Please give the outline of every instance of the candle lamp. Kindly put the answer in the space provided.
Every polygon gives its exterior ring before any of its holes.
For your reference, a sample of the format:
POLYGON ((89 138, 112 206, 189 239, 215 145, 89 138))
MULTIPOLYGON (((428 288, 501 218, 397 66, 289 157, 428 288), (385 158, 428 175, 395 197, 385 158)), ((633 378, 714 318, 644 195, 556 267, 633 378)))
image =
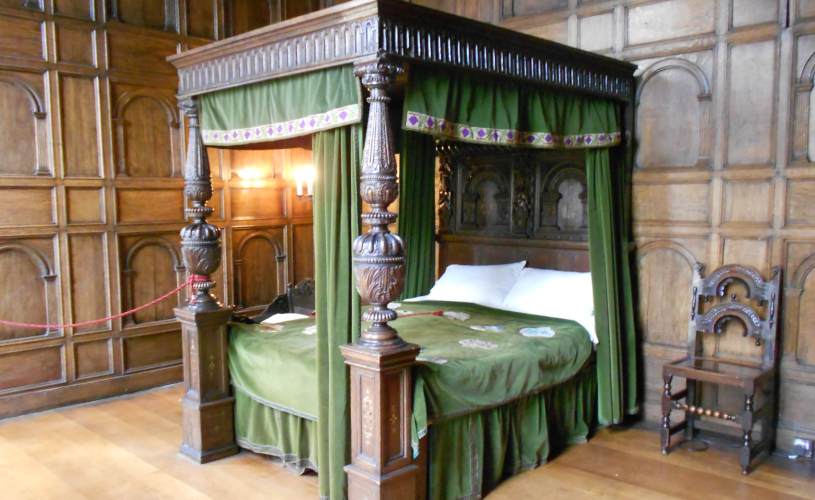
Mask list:
POLYGON ((303 166, 305 167, 300 167, 294 170, 294 177, 297 196, 300 201, 313 201, 313 187, 315 174, 313 166, 303 166))

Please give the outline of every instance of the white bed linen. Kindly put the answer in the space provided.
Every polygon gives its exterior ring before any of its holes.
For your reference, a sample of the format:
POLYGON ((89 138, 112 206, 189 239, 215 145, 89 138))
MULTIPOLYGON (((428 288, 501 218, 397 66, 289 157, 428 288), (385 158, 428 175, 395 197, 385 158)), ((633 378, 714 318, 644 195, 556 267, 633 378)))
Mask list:
POLYGON ((279 313, 272 316, 261 322, 263 324, 277 324, 289 321, 308 318, 308 316, 302 314, 292 313, 279 313))
POLYGON ((500 308, 505 298, 515 284, 525 265, 525 261, 502 265, 473 266, 465 265, 450 265, 445 272, 437 281, 427 296, 427 300, 454 301, 467 302, 490 307, 500 308))

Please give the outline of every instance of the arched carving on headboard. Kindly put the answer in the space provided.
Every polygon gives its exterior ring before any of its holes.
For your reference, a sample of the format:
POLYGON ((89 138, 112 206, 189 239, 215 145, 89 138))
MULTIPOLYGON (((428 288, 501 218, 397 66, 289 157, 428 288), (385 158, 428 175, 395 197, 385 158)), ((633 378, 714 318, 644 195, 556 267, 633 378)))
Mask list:
MULTIPOLYGON (((19 242, 0 243, 0 254, 8 252, 18 252, 25 255, 36 264, 40 271, 44 283, 46 320, 48 324, 60 324, 58 294, 56 275, 53 266, 42 252, 36 248, 19 242)), ((48 329, 45 334, 57 333, 58 329, 48 329)))
POLYGON ((808 155, 809 143, 810 139, 809 135, 810 121, 810 95, 813 89, 813 80, 815 77, 815 52, 813 52, 807 60, 800 74, 793 85, 794 95, 792 131, 793 129, 793 145, 791 153, 793 162, 804 163, 812 162, 808 155))
POLYGON ((31 109, 34 120, 36 152, 36 164, 34 170, 34 175, 38 175, 47 176, 51 175, 50 162, 50 156, 48 144, 48 128, 46 107, 43 100, 36 91, 26 82, 7 73, 0 72, 0 82, 6 83, 20 90, 31 104, 31 109))
POLYGON ((124 176, 129 175, 127 171, 126 158, 125 122, 124 115, 127 108, 134 102, 140 99, 149 99, 159 104, 166 116, 169 129, 169 135, 170 153, 172 161, 172 177, 182 176, 182 168, 181 135, 182 129, 175 108, 168 99, 159 92, 153 89, 136 89, 125 93, 119 98, 115 106, 112 121, 116 130, 116 148, 117 174, 124 176))
POLYGON ((582 216, 578 229, 587 229, 587 179, 584 167, 571 162, 565 162, 557 165, 548 171, 542 179, 540 203, 540 229, 557 230, 564 230, 566 222, 561 216, 559 208, 563 196, 560 190, 562 184, 568 180, 573 180, 580 184, 582 190, 578 195, 582 208, 581 212, 582 216))
POLYGON ((643 91, 648 82, 659 73, 669 70, 679 70, 687 72, 694 77, 699 87, 698 99, 700 116, 699 151, 696 167, 705 167, 709 166, 713 135, 713 118, 711 112, 711 87, 707 76, 699 66, 690 61, 677 58, 668 58, 656 62, 645 69, 639 77, 640 81, 636 92, 635 105, 639 106, 643 91))
POLYGON ((277 281, 276 286, 278 295, 282 293, 286 290, 286 281, 287 268, 286 263, 287 257, 284 247, 277 237, 266 232, 258 230, 251 232, 241 240, 233 259, 234 271, 233 273, 235 286, 234 293, 236 306, 240 308, 244 307, 244 296, 242 274, 244 249, 249 242, 256 239, 264 240, 274 248, 277 267, 277 281))
MULTIPOLYGON (((121 274, 122 278, 122 311, 128 311, 141 304, 133 304, 133 273, 132 264, 133 260, 138 253, 145 248, 151 246, 156 246, 161 248, 168 252, 172 259, 176 275, 176 281, 177 285, 183 284, 186 279, 186 270, 183 263, 179 249, 170 242, 160 237, 152 236, 140 239, 127 250, 121 274)), ((134 325, 135 321, 134 315, 128 315, 123 318, 123 322, 125 326, 134 325)), ((186 299, 185 295, 183 292, 178 295, 178 304, 180 308, 186 299)))
POLYGON ((461 221, 462 227, 467 226, 480 230, 489 229, 489 225, 485 219, 491 214, 497 218, 498 225, 506 226, 510 225, 511 199, 511 180, 509 176, 509 171, 489 164, 468 168, 463 191, 461 221), (497 210, 493 211, 487 209, 483 204, 489 200, 482 200, 480 190, 486 184, 493 184, 497 189, 492 198, 497 203, 497 210))

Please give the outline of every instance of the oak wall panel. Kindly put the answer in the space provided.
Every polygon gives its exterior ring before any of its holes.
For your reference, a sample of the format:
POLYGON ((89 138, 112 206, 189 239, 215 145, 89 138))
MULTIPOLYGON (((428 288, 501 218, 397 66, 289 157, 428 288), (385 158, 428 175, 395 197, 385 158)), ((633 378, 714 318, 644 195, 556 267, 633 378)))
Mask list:
POLYGON ((68 224, 83 224, 104 223, 105 219, 103 210, 105 205, 103 190, 96 188, 66 187, 67 221, 68 224))
POLYGON ((75 379, 79 380, 113 374, 113 347, 111 339, 103 339, 93 341, 76 343, 73 345, 74 351, 75 374, 74 375, 75 379))
POLYGON ((635 184, 632 188, 634 219, 637 223, 663 224, 708 225, 710 221, 710 184, 705 182, 689 182, 685 183, 669 183, 635 184))
POLYGON ((55 212, 53 204, 53 188, 46 187, 38 188, 26 188, 0 187, 0 226, 26 226, 49 225, 55 224, 55 212))
POLYGON ((807 226, 811 227, 815 226, 815 197, 815 179, 789 179, 786 181, 787 187, 786 192, 787 196, 786 209, 786 226, 807 226))
POLYGON ((748 44, 731 46, 729 62, 727 125, 727 166, 748 165, 772 165, 774 152, 775 84, 776 75, 775 64, 777 49, 775 39, 748 44))
POLYGON ((199 37, 214 40, 217 30, 216 21, 217 19, 216 14, 218 6, 217 0, 185 0, 187 13, 187 30, 189 34, 199 37))
MULTIPOLYGON (((80 323, 109 316, 109 304, 108 277, 104 269, 100 272, 99 263, 107 261, 107 252, 106 239, 103 233, 95 234, 74 234, 69 237, 71 279, 70 282, 71 290, 72 318, 74 323, 80 323)), ((111 329, 109 322, 105 322, 76 328, 74 334, 85 332, 111 329)))
POLYGON ((535 26, 522 28, 519 30, 530 35, 564 44, 568 43, 568 22, 564 20, 535 26))
POLYGON ((83 77, 59 74, 61 124, 63 148, 63 169, 67 177, 100 177, 100 158, 98 137, 99 127, 98 120, 97 87, 95 79, 83 77))
POLYGON ((294 270, 292 282, 295 284, 300 282, 304 279, 314 277, 314 247, 313 224, 296 224, 292 226, 293 242, 293 249, 290 256, 293 261, 294 270))
POLYGON ((715 0, 674 0, 648 3, 626 8, 627 45, 635 45, 677 38, 682 38, 715 32, 715 0))
POLYGON ((182 347, 180 330, 158 334, 144 335, 127 338, 123 341, 123 354, 125 373, 130 373, 158 367, 182 363, 182 347))
POLYGON ((18 17, 6 16, 0 17, 0 53, 6 56, 40 60, 44 59, 45 52, 43 44, 44 39, 43 34, 44 24, 40 21, 18 17))
POLYGON ((611 11, 606 13, 579 18, 579 40, 578 45, 580 49, 591 51, 604 51, 612 48, 614 41, 614 16, 611 11))
MULTIPOLYGON (((5 320, 15 322, 33 324, 46 324, 48 319, 47 308, 47 292, 42 263, 39 259, 35 249, 26 245, 15 244, 11 247, 7 244, 0 244, 0 285, 5 290, 13 290, 13 293, 7 293, 0 295, 0 313, 5 320), (21 308, 22 303, 27 306, 21 308)), ((0 342, 34 337, 44 335, 46 329, 20 329, 0 324, 0 342)))
POLYGON ((233 219, 264 219, 281 218, 286 216, 286 194, 283 188, 271 187, 273 188, 235 188, 231 189, 231 211, 233 219))
POLYGON ((146 36, 113 32, 108 32, 108 47, 109 59, 111 68, 125 71, 151 73, 172 76, 176 75, 175 68, 165 58, 178 52, 178 41, 152 36, 146 36))
POLYGON ((753 0, 732 0, 731 17, 731 24, 732 28, 742 28, 748 26, 759 24, 776 22, 778 20, 779 8, 779 3, 772 1, 757 2, 753 0))
POLYGON ((815 367, 815 331, 812 327, 815 323, 815 272, 810 271, 803 275, 802 292, 800 296, 799 315, 797 319, 797 323, 799 327, 797 342, 795 347, 796 359, 799 364, 811 367, 815 367))
POLYGON ((57 58, 58 62, 62 62, 87 66, 96 66, 95 53, 95 31, 89 30, 78 29, 57 24, 55 28, 57 43, 57 58))
POLYGON ((179 222, 184 221, 184 202, 183 189, 116 189, 117 222, 123 224, 142 223, 179 222))
POLYGON ((92 20, 94 17, 94 7, 97 0, 52 0, 53 10, 55 14, 82 19, 88 19, 92 20))
POLYGON ((771 228, 773 220, 773 201, 774 183, 772 179, 760 181, 734 181, 728 180, 724 181, 724 193, 722 221, 722 226, 766 227, 771 228))
POLYGON ((3 75, 0 75, 0 151, 4 152, 0 160, 0 175, 34 175, 37 170, 37 140, 35 124, 35 118, 33 114, 35 103, 31 102, 30 96, 16 78, 7 75, 8 81, 3 81, 3 75))
POLYGON ((0 380, 0 394, 27 388, 40 387, 64 382, 66 379, 63 346, 48 347, 4 354, 0 354, 0 373, 4 373, 0 380))

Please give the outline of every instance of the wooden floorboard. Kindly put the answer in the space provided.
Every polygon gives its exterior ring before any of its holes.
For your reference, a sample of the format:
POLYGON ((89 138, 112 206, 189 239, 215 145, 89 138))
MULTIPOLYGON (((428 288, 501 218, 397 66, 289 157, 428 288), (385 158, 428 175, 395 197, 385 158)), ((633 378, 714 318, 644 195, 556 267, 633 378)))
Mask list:
MULTIPOLYGON (((178 454, 181 434, 180 384, 141 393, 0 421, 0 500, 79 500, 86 499, 263 500, 319 498, 316 475, 297 476, 262 457, 248 452, 201 467, 178 454)), ((546 465, 506 481, 486 498, 490 500, 545 499, 549 500, 620 499, 678 500, 706 498, 727 499, 815 499, 815 462, 794 462, 777 456, 757 467, 749 477, 741 475, 737 450, 717 445, 699 454, 677 449, 667 456, 660 454, 658 434, 644 429, 625 430, 603 430, 586 444, 573 446, 546 465)))

